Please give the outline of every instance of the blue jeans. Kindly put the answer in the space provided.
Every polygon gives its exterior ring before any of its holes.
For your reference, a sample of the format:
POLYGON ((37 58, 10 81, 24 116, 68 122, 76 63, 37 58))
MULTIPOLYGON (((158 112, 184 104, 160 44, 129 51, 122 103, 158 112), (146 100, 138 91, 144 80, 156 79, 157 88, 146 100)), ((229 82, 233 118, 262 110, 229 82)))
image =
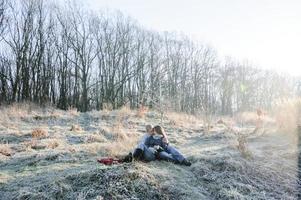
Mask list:
POLYGON ((143 160, 148 161, 152 161, 156 160, 156 150, 152 147, 148 147, 144 144, 139 144, 137 148, 138 149, 144 150, 143 151, 143 160))
POLYGON ((167 147, 166 145, 165 151, 163 151, 159 153, 159 157, 160 159, 172 162, 176 162, 180 163, 185 159, 183 155, 175 148, 169 145, 167 147))

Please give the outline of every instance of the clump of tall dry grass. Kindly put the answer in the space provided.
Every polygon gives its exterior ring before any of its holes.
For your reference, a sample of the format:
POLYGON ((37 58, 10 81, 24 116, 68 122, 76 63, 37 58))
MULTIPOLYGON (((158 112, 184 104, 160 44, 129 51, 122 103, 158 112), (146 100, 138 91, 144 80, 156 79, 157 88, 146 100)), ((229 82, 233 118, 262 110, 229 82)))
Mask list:
POLYGON ((32 105, 25 103, 21 103, 23 104, 17 103, 3 107, 1 107, 1 118, 3 119, 16 118, 20 118, 25 117, 31 114, 32 109, 29 107, 32 105))
MULTIPOLYGON (((106 152, 109 156, 117 156, 124 155, 133 150, 138 141, 138 137, 137 136, 133 134, 132 136, 123 137, 119 137, 115 140, 105 144, 104 148, 106 152)), ((123 135, 125 134, 120 134, 123 135)))
POLYGON ((48 131, 44 129, 40 128, 35 128, 37 129, 34 129, 31 133, 32 138, 44 138, 48 136, 48 131))
POLYGON ((148 112, 148 107, 146 106, 140 105, 138 109, 137 110, 136 116, 140 118, 144 118, 146 113, 148 112))
POLYGON ((122 123, 120 121, 116 121, 114 125, 110 128, 110 132, 112 136, 113 140, 118 141, 122 141, 128 138, 128 136, 126 132, 125 133, 125 128, 124 128, 122 123))
POLYGON ((122 107, 118 110, 117 115, 117 120, 122 121, 124 120, 130 116, 131 116, 132 112, 132 111, 129 106, 126 105, 122 107))
POLYGON ((243 133, 237 129, 234 128, 233 125, 227 123, 223 120, 219 120, 218 122, 219 124, 223 124, 228 130, 229 132, 235 136, 237 143, 236 149, 237 147, 237 149, 241 154, 244 158, 250 158, 252 157, 252 153, 251 152, 248 148, 247 145, 247 141, 248 137, 256 133, 258 129, 257 127, 252 131, 248 133, 243 133))
POLYGON ((1 109, 0 112, 1 113, 0 118, 0 127, 3 128, 1 127, 5 128, 9 128, 7 127, 10 121, 8 116, 6 112, 1 109))
POLYGON ((49 107, 42 107, 33 103, 16 103, 6 106, 2 106, 0 109, 1 116, 0 117, 0 121, 3 122, 7 122, 10 120, 22 119, 23 120, 33 119, 38 120, 43 120, 56 119, 60 117, 62 112, 53 108, 49 107))
POLYGON ((301 99, 289 99, 291 100, 280 101, 275 103, 274 108, 272 112, 273 112, 275 118, 275 122, 278 127, 279 131, 289 134, 295 134, 297 131, 298 125, 300 125, 301 111, 301 99))
POLYGON ((1 154, 5 156, 12 156, 13 155, 13 151, 10 147, 9 144, 0 144, 0 154, 1 154))
POLYGON ((70 131, 78 132, 82 131, 82 129, 80 125, 74 124, 73 124, 70 129, 70 131))
POLYGON ((133 133, 135 132, 131 132, 129 133, 128 131, 123 125, 120 121, 116 121, 112 126, 106 129, 103 129, 102 133, 105 137, 109 139, 109 141, 108 142, 104 144, 104 149, 108 156, 114 156, 123 155, 132 150, 137 143, 138 139, 137 134, 133 133))
POLYGON ((242 125, 254 125, 258 124, 261 119, 262 121, 262 117, 260 114, 259 116, 257 112, 244 112, 236 114, 234 118, 236 122, 240 123, 242 125))
POLYGON ((79 112, 78 112, 77 108, 70 106, 68 108, 68 113, 72 116, 79 116, 79 112))
POLYGON ((32 149, 36 150, 40 150, 48 148, 49 149, 54 149, 61 146, 66 146, 61 139, 50 138, 39 140, 37 138, 33 138, 29 141, 27 141, 23 142, 23 144, 26 148, 28 150, 32 149))
POLYGON ((24 144, 26 148, 26 150, 34 149, 38 149, 45 148, 47 147, 43 145, 43 147, 42 148, 40 144, 39 144, 37 139, 36 138, 32 138, 30 141, 26 141, 22 144, 24 144))
POLYGON ((47 148, 54 149, 60 146, 61 145, 61 141, 58 139, 50 139, 46 141, 47 145, 47 148))
POLYGON ((103 103, 102 108, 103 111, 112 111, 113 109, 113 105, 110 103, 103 103))
POLYGON ((102 136, 108 140, 112 141, 115 140, 122 140, 128 137, 126 133, 125 129, 122 125, 121 123, 116 123, 109 127, 105 127, 107 126, 102 127, 102 128, 99 132, 100 136, 102 136))
POLYGON ((97 134, 94 134, 86 136, 84 140, 86 144, 87 143, 100 143, 107 142, 107 140, 103 135, 97 134))
POLYGON ((84 143, 86 144, 78 145, 74 148, 69 149, 70 152, 74 151, 75 152, 81 151, 85 151, 91 154, 96 155, 103 155, 105 150, 103 144, 97 143, 84 143))
POLYGON ((16 104, 5 107, 1 107, 0 110, 0 130, 2 129, 6 130, 8 129, 13 130, 16 135, 20 133, 21 131, 19 128, 20 121, 19 120, 24 118, 24 117, 29 115, 27 111, 22 109, 21 106, 22 105, 16 104))
POLYGON ((240 134, 235 135, 237 136, 237 141, 238 143, 237 148, 241 154, 244 158, 251 158, 252 154, 250 150, 247 147, 247 139, 248 135, 240 134))
POLYGON ((202 125, 200 124, 204 123, 195 116, 184 113, 168 112, 167 111, 166 116, 169 120, 169 124, 175 126, 175 125, 179 126, 188 127, 199 125, 202 125))

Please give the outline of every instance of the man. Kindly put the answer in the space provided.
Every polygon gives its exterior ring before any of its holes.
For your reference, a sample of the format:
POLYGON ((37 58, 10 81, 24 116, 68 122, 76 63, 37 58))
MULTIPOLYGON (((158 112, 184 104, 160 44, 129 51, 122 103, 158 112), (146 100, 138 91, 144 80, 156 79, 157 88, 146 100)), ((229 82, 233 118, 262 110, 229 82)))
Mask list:
POLYGON ((137 147, 134 151, 133 154, 133 158, 137 160, 152 161, 156 159, 156 153, 157 153, 156 149, 152 147, 148 147, 146 144, 146 142, 150 136, 154 135, 155 134, 153 129, 152 126, 153 125, 147 125, 146 128, 146 133, 139 142, 137 147))

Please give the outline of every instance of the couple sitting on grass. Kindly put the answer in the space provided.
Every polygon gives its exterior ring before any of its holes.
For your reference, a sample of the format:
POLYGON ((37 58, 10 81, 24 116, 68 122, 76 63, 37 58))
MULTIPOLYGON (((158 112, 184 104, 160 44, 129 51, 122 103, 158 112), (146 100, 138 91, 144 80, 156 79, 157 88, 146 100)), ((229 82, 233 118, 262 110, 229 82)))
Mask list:
POLYGON ((148 161, 152 161, 157 159, 159 160, 163 160, 183 165, 190 166, 191 164, 176 148, 172 147, 169 143, 166 135, 162 127, 161 126, 157 126, 153 127, 151 125, 147 125, 146 128, 146 132, 147 132, 140 141, 137 147, 134 151, 133 154, 133 158, 137 160, 148 161))

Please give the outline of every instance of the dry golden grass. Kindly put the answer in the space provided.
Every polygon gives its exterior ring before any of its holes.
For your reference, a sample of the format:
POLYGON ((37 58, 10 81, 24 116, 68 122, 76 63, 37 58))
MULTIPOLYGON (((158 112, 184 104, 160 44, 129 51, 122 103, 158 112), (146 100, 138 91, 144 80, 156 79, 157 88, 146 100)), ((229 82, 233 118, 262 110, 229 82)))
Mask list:
POLYGON ((240 123, 245 124, 256 125, 258 122, 259 117, 258 116, 256 112, 255 111, 253 112, 244 112, 236 114, 234 118, 235 120, 236 121, 240 123))
POLYGON ((224 124, 225 123, 223 119, 219 119, 217 122, 217 124, 224 124))
MULTIPOLYGON (((0 159, 9 161, 1 164, 5 170, 1 173, 0 182, 5 183, 4 187, 11 188, 18 186, 16 193, 7 193, 7 197, 16 196, 21 198, 30 197, 34 198, 47 197, 52 198, 51 194, 61 191, 62 198, 74 198, 74 188, 84 195, 79 198, 84 198, 91 194, 95 194, 99 188, 92 177, 98 176, 103 180, 119 179, 109 184, 113 192, 118 192, 118 197, 130 198, 121 194, 130 182, 136 183, 133 187, 146 189, 150 182, 141 185, 141 180, 154 180, 157 185, 153 190, 158 191, 161 183, 166 186, 174 185, 170 188, 164 188, 169 191, 174 190, 176 195, 169 197, 174 198, 179 194, 188 194, 180 197, 188 199, 206 199, 206 197, 194 196, 198 193, 203 194, 203 188, 196 187, 190 188, 189 183, 193 181, 198 181, 196 185, 209 185, 205 189, 219 197, 241 199, 254 197, 254 192, 250 197, 248 188, 255 188, 249 182, 261 185, 268 184, 267 193, 257 197, 262 199, 266 198, 269 191, 287 191, 277 185, 285 185, 285 182, 271 183, 270 178, 278 181, 278 177, 274 178, 270 175, 279 175, 289 172, 286 168, 281 167, 279 171, 272 169, 274 160, 278 168, 278 163, 293 160, 295 154, 282 150, 285 146, 281 143, 279 154, 275 142, 272 137, 269 144, 269 136, 263 139, 254 136, 251 141, 246 136, 245 132, 250 130, 252 126, 242 127, 235 124, 233 119, 223 117, 220 121, 214 119, 215 126, 210 135, 203 135, 203 123, 201 119, 181 113, 167 113, 168 119, 164 118, 163 125, 169 133, 176 132, 169 137, 171 144, 178 148, 192 163, 192 167, 184 167, 165 162, 154 162, 148 163, 136 162, 131 165, 118 165, 113 168, 100 165, 96 162, 96 158, 108 156, 117 157, 126 155, 135 148, 141 136, 144 132, 145 123, 155 124, 159 122, 155 114, 147 113, 147 119, 132 117, 137 113, 124 107, 120 113, 117 109, 108 113, 106 120, 100 120, 103 111, 95 113, 87 113, 89 118, 81 114, 77 117, 70 116, 68 112, 63 111, 64 121, 68 115, 69 125, 63 123, 59 120, 47 121, 37 121, 32 118, 36 113, 44 118, 45 114, 31 112, 29 119, 18 121, 17 126, 22 132, 16 137, 16 131, 1 129, 1 133, 10 134, 9 140, 15 140, 12 144, 4 145, 3 151, 0 145, 0 159), (34 137, 28 142, 28 137, 33 127, 42 127, 49 131, 49 137, 42 139, 34 137), (237 196, 227 196, 220 190, 229 186, 234 188, 238 184, 242 187, 237 196), (79 133, 68 131, 72 124, 81 124, 85 131, 79 133), (237 135, 233 136, 229 134, 223 124, 233 120, 231 127, 237 135), (36 196, 41 184, 47 186, 48 190, 40 196, 36 196), (65 187, 65 180, 60 180, 58 184, 53 185, 53 180, 62 177, 67 177, 69 186, 65 187), (80 187, 76 188, 78 184, 77 178, 84 179, 87 188, 80 187), (139 172, 137 176, 132 179, 123 179, 133 172, 139 172), (261 159, 246 160, 241 157, 249 158, 253 155, 261 159), (92 118, 91 128, 87 126, 85 122, 92 118), (37 182, 31 187, 27 186, 32 183, 33 177, 37 182), (24 196, 19 196, 17 192, 22 190, 24 196), (7 156, 12 149, 14 156, 7 156), (116 186, 120 186, 121 190, 115 191, 116 186), (43 124, 54 124, 49 128, 43 124), (23 178, 20 183, 14 181, 19 179, 23 178), (203 181, 204 174, 209 177, 203 181), (92 115, 99 115, 99 117, 89 117, 92 115), (259 150, 253 149, 262 145, 259 150), (57 171, 54 178, 53 170, 57 171), (95 130, 102 130, 96 134, 95 130), (271 156, 271 160, 264 160, 271 156), (188 188, 181 188, 184 184, 188 188), (132 122, 135 126, 129 126, 132 122), (207 180, 213 180, 209 184, 207 180), (276 152, 275 155, 269 152, 276 152)), ((275 197, 286 198, 295 186, 294 175, 291 176, 280 176, 279 180, 292 180, 292 187, 286 187, 289 191, 284 195, 275 197)), ((154 195, 145 196, 139 196, 135 193, 136 197, 147 199, 154 195)), ((256 194, 262 194, 262 189, 256 190, 256 194)), ((255 119, 254 126, 261 127, 255 119)), ((256 120, 258 114, 254 111, 256 120)), ((81 130, 75 127, 74 131, 81 130)), ((285 116, 280 121, 286 120, 285 116)), ((14 122, 13 118, 8 121, 14 122)))
POLYGON ((234 135, 236 139, 237 143, 236 147, 237 149, 241 154, 244 158, 251 158, 252 156, 252 154, 250 150, 248 149, 247 144, 247 140, 249 136, 253 135, 258 131, 258 127, 254 127, 256 128, 252 131, 248 133, 242 133, 241 130, 237 129, 234 128, 233 124, 231 124, 229 123, 224 120, 221 119, 216 123, 224 125, 230 133, 234 135))
POLYGON ((32 138, 44 138, 48 136, 48 131, 44 129, 40 128, 35 128, 37 129, 34 129, 31 133, 32 138))
POLYGON ((107 141, 105 137, 103 135, 97 134, 91 134, 93 135, 89 135, 85 137, 85 143, 93 143, 97 142, 98 143, 102 143, 107 141))
POLYGON ((166 116, 169 120, 169 123, 174 126, 178 126, 187 127, 197 126, 203 124, 203 121, 198 119, 196 116, 187 114, 185 113, 168 112, 167 111, 166 116))
POLYGON ((71 127, 70 131, 78 132, 82 131, 82 128, 79 126, 81 125, 73 124, 71 127))
POLYGON ((104 150, 105 150, 107 155, 112 156, 117 156, 124 155, 128 153, 133 150, 133 149, 137 143, 138 139, 135 137, 128 137, 127 139, 123 140, 115 141, 108 143, 104 145, 104 150))
POLYGON ((63 115, 62 111, 55 110, 51 110, 50 112, 50 116, 53 118, 61 118, 63 115))
MULTIPOLYGON (((95 155, 117 156, 124 155, 133 149, 137 143, 138 139, 138 135, 132 129, 130 133, 129 130, 124 127, 122 122, 117 117, 116 121, 109 126, 103 126, 99 133, 96 133, 86 136, 84 140, 85 144, 81 144, 81 149, 95 155)), ((128 110, 124 110, 121 112, 128 112, 128 110)))
POLYGON ((17 127, 15 122, 12 122, 7 119, 4 120, 6 121, 2 120, 0 122, 3 128, 12 130, 16 131, 20 131, 19 130, 17 127))
POLYGON ((31 141, 24 142, 25 147, 26 145, 27 150, 31 150, 32 149, 37 150, 46 149, 47 147, 47 145, 43 143, 39 140, 35 139, 37 138, 32 138, 34 139, 31 139, 31 141))
POLYGON ((237 141, 238 143, 237 148, 241 154, 244 158, 249 158, 253 155, 252 154, 248 148, 247 147, 247 135, 239 134, 237 136, 237 141))
POLYGON ((2 109, 0 111, 1 115, 0 116, 0 127, 3 128, 1 127, 6 128, 8 127, 6 127, 7 125, 5 124, 9 123, 9 118, 6 112, 2 109))
MULTIPOLYGON (((127 128, 123 125, 126 125, 125 120, 123 117, 124 116, 128 116, 124 114, 121 114, 116 117, 116 119, 112 123, 110 126, 103 126, 99 133, 101 135, 106 137, 107 139, 112 140, 123 140, 127 138, 128 137, 125 131, 126 129, 127 128)), ((125 113, 130 112, 126 109, 118 112, 125 113)))
POLYGON ((105 151, 107 155, 112 156, 118 156, 126 154, 132 150, 137 144, 139 135, 134 131, 132 129, 131 132, 123 126, 123 124, 118 121, 116 121, 112 126, 104 129, 105 133, 108 136, 106 136, 107 138, 110 133, 109 138, 111 138, 108 142, 104 143, 102 147, 105 151))
POLYGON ((139 107, 137 110, 136 116, 140 118, 144 118, 146 113, 148 112, 148 107, 142 105, 140 106, 139 107))
POLYGON ((41 145, 36 138, 34 138, 29 141, 27 141, 23 142, 23 146, 24 145, 26 149, 24 150, 29 151, 33 149, 43 149, 47 147, 45 145, 41 145))
POLYGON ((62 139, 52 138, 43 139, 41 140, 36 138, 32 138, 30 141, 26 141, 21 144, 22 145, 26 148, 23 150, 28 150, 30 151, 32 149, 38 150, 45 149, 54 149, 60 147, 64 148, 62 149, 67 149, 68 147, 68 146, 62 139))
POLYGON ((72 152, 73 149, 75 151, 73 152, 84 151, 94 155, 99 155, 100 153, 100 155, 104 152, 104 148, 103 144, 97 143, 85 143, 87 144, 75 145, 77 146, 72 149, 72 148, 68 151, 72 152))
POLYGON ((92 115, 94 119, 95 118, 99 119, 100 117, 100 120, 105 113, 101 110, 91 110, 89 113, 91 117, 92 115))
POLYGON ((13 151, 12 150, 8 144, 0 144, 0 154, 4 155, 5 156, 12 156, 13 155, 13 151))
POLYGON ((68 108, 68 113, 72 116, 79 116, 79 112, 78 112, 77 108, 71 106, 69 107, 68 108))
POLYGON ((61 141, 57 139, 49 139, 47 142, 47 148, 54 149, 58 147, 59 145, 60 147, 61 141))
POLYGON ((110 140, 121 140, 127 137, 124 131, 124 128, 121 123, 117 121, 117 122, 110 127, 103 126, 99 133, 100 135, 105 137, 106 138, 110 140))
POLYGON ((30 118, 32 118, 36 120, 43 120, 56 119, 62 116, 62 111, 57 110, 53 108, 47 107, 41 107, 35 104, 31 103, 14 103, 14 104, 3 107, 0 108, 0 112, 1 114, 0 118, 0 122, 5 124, 7 126, 12 126, 8 124, 12 121, 14 121, 19 119, 23 120, 27 120, 30 118))
POLYGON ((37 140, 33 138, 34 139, 32 139, 29 141, 25 141, 20 144, 23 145, 27 148, 25 149, 29 149, 33 146, 36 145, 37 141, 37 140))
POLYGON ((122 141, 128 139, 128 136, 122 128, 118 126, 113 126, 111 130, 112 130, 112 133, 114 140, 118 141, 122 141))
POLYGON ((117 120, 122 121, 126 118, 132 115, 132 111, 129 106, 124 106, 120 108, 117 112, 118 116, 117 115, 117 120))
POLYGON ((288 100, 280 102, 277 103, 273 111, 273 112, 275 119, 276 124, 281 132, 289 134, 295 134, 297 131, 298 125, 300 125, 301 120, 300 122, 301 112, 300 114, 301 108, 301 99, 291 99, 293 100, 288 100))
POLYGON ((33 107, 37 107, 33 104, 25 103, 16 103, 5 107, 1 109, 1 113, 8 115, 7 116, 7 117, 14 118, 20 118, 28 116, 32 112, 33 108, 33 107))
POLYGON ((36 114, 36 112, 33 116, 33 119, 38 120, 47 120, 56 119, 62 116, 57 113, 54 113, 50 112, 52 113, 40 114, 36 114))
POLYGON ((113 105, 110 103, 103 103, 103 110, 106 111, 112 111, 113 109, 113 105))
POLYGON ((72 153, 76 153, 76 149, 75 148, 71 146, 72 147, 67 148, 68 151, 72 153))
POLYGON ((255 110, 253 111, 255 112, 249 112, 237 113, 239 114, 235 115, 234 120, 237 124, 244 126, 244 125, 255 126, 256 130, 257 133, 257 131, 262 132, 263 135, 266 131, 268 127, 275 127, 275 122, 274 117, 267 114, 267 112, 259 109, 255 110))

